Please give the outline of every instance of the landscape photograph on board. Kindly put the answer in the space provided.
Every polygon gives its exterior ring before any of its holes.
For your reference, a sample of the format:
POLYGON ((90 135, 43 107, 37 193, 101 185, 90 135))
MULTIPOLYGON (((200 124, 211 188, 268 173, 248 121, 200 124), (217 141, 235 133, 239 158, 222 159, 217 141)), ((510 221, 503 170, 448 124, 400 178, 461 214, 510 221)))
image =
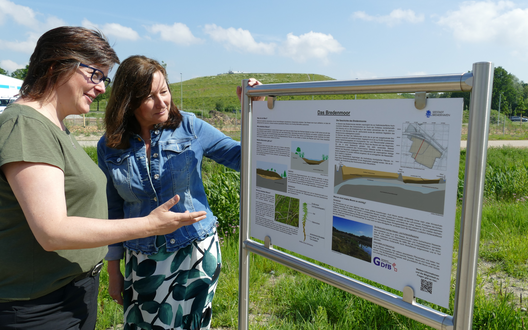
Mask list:
POLYGON ((295 227, 299 227, 299 208, 300 200, 296 198, 275 194, 275 213, 274 220, 281 223, 295 227))
POLYGON ((372 248, 373 226, 364 223, 346 219, 335 216, 333 217, 332 236, 332 250, 370 263, 372 256, 372 248))
POLYGON ((443 178, 430 179, 417 177, 404 176, 400 173, 369 170, 341 165, 336 167, 334 179, 334 193, 340 195, 363 199, 406 208, 444 215, 444 211, 445 191, 446 183, 443 178))

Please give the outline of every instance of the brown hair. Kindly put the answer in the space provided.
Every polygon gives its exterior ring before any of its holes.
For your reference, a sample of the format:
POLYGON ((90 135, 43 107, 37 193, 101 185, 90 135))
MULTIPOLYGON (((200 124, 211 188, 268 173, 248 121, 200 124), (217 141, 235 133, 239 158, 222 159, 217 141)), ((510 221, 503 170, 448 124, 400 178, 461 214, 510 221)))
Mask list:
POLYGON ((35 49, 30 58, 27 75, 23 82, 20 92, 22 96, 32 100, 38 100, 47 98, 58 81, 63 77, 73 74, 80 62, 87 64, 96 64, 110 68, 115 64, 120 62, 115 52, 109 44, 106 38, 100 32, 80 27, 63 26, 48 31, 41 36, 37 42, 35 49))
MULTIPOLYGON (((106 145, 111 148, 124 149, 130 146, 129 138, 135 133, 140 134, 140 126, 135 116, 135 112, 141 105, 146 98, 150 95, 152 86, 153 76, 158 71, 162 73, 169 87, 169 84, 165 68, 157 61, 140 55, 136 55, 125 59, 119 67, 115 75, 111 93, 106 109, 105 117, 106 131, 106 145)), ((171 101, 168 120, 160 125, 161 128, 174 128, 178 127, 182 119, 180 112, 174 103, 171 96, 171 101)))

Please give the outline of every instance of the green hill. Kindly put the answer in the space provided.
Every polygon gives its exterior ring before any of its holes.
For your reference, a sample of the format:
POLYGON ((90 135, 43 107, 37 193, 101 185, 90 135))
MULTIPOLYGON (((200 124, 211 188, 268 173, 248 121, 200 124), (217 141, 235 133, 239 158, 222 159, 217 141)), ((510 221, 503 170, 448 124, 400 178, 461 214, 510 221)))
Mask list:
MULTIPOLYGON (((227 111, 231 112, 236 109, 240 109, 240 104, 236 94, 236 87, 240 85, 243 79, 254 78, 265 84, 315 81, 336 80, 327 76, 315 74, 283 74, 243 73, 227 74, 228 73, 215 76, 200 77, 184 81, 181 83, 172 83, 170 86, 174 102, 179 108, 181 103, 181 91, 183 87, 183 110, 210 110, 227 111)), ((308 95, 302 96, 283 96, 278 98, 278 100, 300 100, 313 99, 317 100, 326 99, 374 99, 397 98, 405 98, 396 94, 363 94, 351 95, 318 95, 312 96, 308 95)))

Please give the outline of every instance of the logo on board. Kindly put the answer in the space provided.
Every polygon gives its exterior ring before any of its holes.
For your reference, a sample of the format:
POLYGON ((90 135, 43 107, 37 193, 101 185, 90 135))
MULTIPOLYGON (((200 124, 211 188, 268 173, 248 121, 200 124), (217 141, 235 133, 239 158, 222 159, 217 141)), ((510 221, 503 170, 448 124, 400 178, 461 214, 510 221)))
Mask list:
POLYGON ((373 261, 374 265, 375 265, 388 270, 393 270, 396 272, 397 272, 396 263, 392 263, 392 264, 388 261, 384 259, 380 259, 379 257, 375 257, 373 261))

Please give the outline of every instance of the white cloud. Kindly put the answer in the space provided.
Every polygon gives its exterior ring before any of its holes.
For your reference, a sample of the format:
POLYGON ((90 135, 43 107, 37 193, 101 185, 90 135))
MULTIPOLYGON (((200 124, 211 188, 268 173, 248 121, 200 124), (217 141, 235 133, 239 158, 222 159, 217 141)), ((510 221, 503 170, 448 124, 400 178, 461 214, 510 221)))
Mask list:
POLYGON ((287 34, 287 40, 283 42, 280 48, 281 54, 291 58, 298 62, 303 62, 309 59, 314 58, 323 60, 324 64, 328 62, 328 55, 331 53, 339 53, 344 49, 338 41, 334 39, 332 35, 328 34, 328 35, 311 31, 311 32, 298 36, 296 36, 291 33, 287 34))
MULTIPOLYGON (((19 52, 31 54, 33 51, 37 41, 41 34, 49 29, 64 25, 66 25, 64 21, 54 16, 49 16, 42 22, 37 19, 38 14, 28 7, 19 5, 7 0, 0 0, 0 25, 4 25, 10 18, 17 25, 22 26, 29 30, 26 34, 28 38, 24 41, 10 41, 0 40, 0 49, 7 49, 19 52)), ((20 29, 17 27, 9 27, 13 29, 20 29)), ((20 67, 16 67, 15 70, 19 68, 20 67)))
POLYGON ((93 23, 90 21, 86 19, 83 19, 82 23, 80 24, 84 27, 90 29, 100 29, 100 28, 97 24, 93 23))
POLYGON ((82 26, 87 28, 100 30, 105 36, 134 41, 140 39, 139 34, 134 30, 132 28, 126 27, 116 23, 108 23, 101 26, 91 22, 87 19, 83 19, 82 26))
POLYGON ((7 0, 0 0, 0 24, 4 24, 9 16, 17 23, 24 26, 35 29, 38 25, 38 22, 35 17, 35 12, 31 8, 19 5, 7 0))
POLYGON ((256 54, 271 55, 275 53, 276 43, 270 43, 256 42, 251 33, 247 30, 231 28, 225 29, 214 24, 206 24, 204 30, 204 32, 210 36, 215 42, 223 43, 227 49, 235 49, 241 52, 254 53, 256 54))
POLYGON ((351 71, 350 74, 351 79, 371 79, 378 78, 378 75, 372 72, 366 71, 351 71))
POLYGON ((528 8, 525 9, 519 8, 511 1, 500 1, 496 2, 490 1, 471 1, 460 4, 458 10, 449 12, 438 20, 437 24, 443 26, 452 31, 454 38, 462 42, 479 43, 493 43, 511 46, 517 48, 528 48, 528 8))
POLYGON ((23 68, 25 68, 26 64, 18 64, 13 61, 9 60, 1 60, 0 63, 0 67, 9 72, 13 72, 18 69, 23 68))
POLYGON ((425 72, 423 71, 418 71, 414 72, 408 72, 407 75, 410 76, 420 76, 429 75, 425 72))
POLYGON ((140 39, 140 37, 138 33, 131 28, 123 26, 119 24, 115 23, 108 23, 110 24, 105 24, 102 28, 102 30, 105 34, 109 36, 113 36, 118 38, 130 40, 134 41, 140 39))
POLYGON ((35 47, 37 41, 40 35, 33 33, 29 32, 27 40, 23 41, 10 41, 0 40, 0 50, 3 49, 8 49, 14 51, 30 54, 32 53, 35 47))
POLYGON ((390 27, 405 22, 416 24, 424 21, 424 15, 422 14, 417 15, 414 11, 409 9, 405 10, 401 9, 394 9, 389 15, 379 16, 373 16, 369 15, 362 11, 354 12, 351 16, 356 19, 360 19, 366 21, 370 21, 385 24, 390 27))
POLYGON ((162 40, 169 41, 179 45, 187 46, 203 42, 202 40, 194 36, 190 30, 185 24, 179 23, 175 23, 171 26, 162 24, 156 24, 146 28, 152 33, 159 33, 162 40))
POLYGON ((344 49, 338 41, 333 38, 329 33, 328 35, 321 33, 311 32, 298 36, 289 33, 286 38, 278 47, 276 43, 269 43, 257 42, 249 31, 240 28, 236 29, 232 27, 225 29, 214 24, 209 24, 204 27, 204 32, 210 36, 215 41, 221 43, 228 49, 234 49, 241 52, 251 53, 265 55, 274 55, 276 48, 282 56, 289 57, 298 62, 302 62, 314 58, 319 59, 326 63, 328 62, 328 57, 330 53, 339 53, 344 49))
POLYGON ((47 18, 45 22, 41 23, 39 23, 39 27, 37 31, 43 33, 49 30, 57 27, 64 26, 68 25, 65 21, 61 19, 54 16, 51 16, 47 18))
POLYGON ((7 0, 0 0, 0 25, 3 25, 10 17, 16 23, 37 32, 42 33, 52 28, 64 25, 66 25, 64 21, 54 16, 49 16, 44 22, 40 22, 37 18, 38 15, 29 7, 19 5, 7 0))

